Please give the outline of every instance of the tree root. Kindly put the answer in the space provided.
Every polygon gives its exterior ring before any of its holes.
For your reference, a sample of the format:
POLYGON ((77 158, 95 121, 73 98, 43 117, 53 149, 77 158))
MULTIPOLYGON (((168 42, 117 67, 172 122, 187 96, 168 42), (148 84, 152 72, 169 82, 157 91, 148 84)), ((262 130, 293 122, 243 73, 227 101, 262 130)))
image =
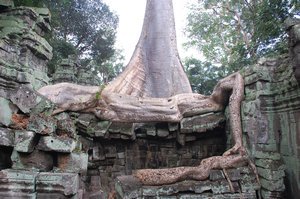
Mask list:
POLYGON ((137 170, 133 175, 140 180, 142 184, 147 185, 152 185, 150 186, 159 185, 170 184, 185 180, 200 180, 198 181, 204 180, 208 178, 211 170, 214 169, 224 169, 233 168, 246 165, 247 161, 247 157, 240 155, 232 155, 228 156, 216 156, 212 157, 202 160, 199 166, 195 167, 182 167, 163 169, 147 169, 137 170))

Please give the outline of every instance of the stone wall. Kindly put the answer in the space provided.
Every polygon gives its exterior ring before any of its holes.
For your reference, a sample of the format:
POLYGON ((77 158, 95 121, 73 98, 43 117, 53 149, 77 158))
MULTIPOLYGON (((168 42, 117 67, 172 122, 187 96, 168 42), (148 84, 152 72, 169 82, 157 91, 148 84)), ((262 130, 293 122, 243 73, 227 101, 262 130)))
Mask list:
POLYGON ((71 55, 66 59, 62 59, 59 65, 57 65, 55 69, 55 73, 52 75, 52 79, 51 83, 55 84, 57 83, 66 82, 75 83, 81 85, 89 85, 100 86, 101 84, 100 78, 91 71, 92 66, 88 66, 90 69, 82 67, 79 63, 76 57, 76 56, 71 55))
POLYGON ((49 29, 49 13, 48 9, 16 8, 5 0, 0 7, 0 149, 0 198, 109 198, 115 197, 126 198, 256 198, 261 195, 263 199, 272 198, 295 198, 299 195, 300 177, 299 166, 300 94, 299 85, 295 77, 294 63, 294 54, 281 56, 275 59, 261 59, 257 64, 242 71, 245 81, 245 99, 242 105, 242 117, 244 142, 252 159, 256 164, 261 184, 261 188, 252 172, 247 166, 229 170, 212 170, 209 179, 202 182, 186 181, 170 185, 151 187, 142 185, 130 176, 134 170, 144 168, 165 168, 181 166, 196 166, 204 158, 221 154, 232 145, 228 125, 225 127, 226 119, 224 113, 211 113, 185 118, 179 123, 155 123, 145 124, 113 123, 97 119, 94 115, 81 113, 67 112, 52 116, 54 105, 37 94, 34 90, 46 84, 48 80, 46 73, 46 64, 52 55, 50 46, 43 37, 45 32, 49 29))
POLYGON ((297 198, 300 193, 300 141, 299 137, 300 127, 300 88, 294 75, 292 62, 288 55, 282 55, 275 59, 262 59, 255 65, 244 71, 245 81, 245 99, 242 106, 243 120, 244 143, 247 144, 249 151, 254 159, 261 179, 262 191, 263 198, 279 198, 283 197, 280 192, 287 189, 288 198, 297 198))

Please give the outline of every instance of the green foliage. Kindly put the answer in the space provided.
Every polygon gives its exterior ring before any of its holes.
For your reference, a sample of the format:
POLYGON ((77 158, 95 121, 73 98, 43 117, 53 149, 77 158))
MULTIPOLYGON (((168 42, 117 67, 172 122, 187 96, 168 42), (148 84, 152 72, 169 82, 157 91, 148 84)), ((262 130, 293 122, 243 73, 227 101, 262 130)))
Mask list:
POLYGON ((203 62, 194 58, 188 58, 184 60, 184 62, 185 70, 188 76, 193 92, 198 93, 200 93, 206 95, 210 95, 212 92, 214 87, 220 79, 226 76, 232 72, 232 71, 227 70, 228 68, 220 66, 213 65, 212 63, 208 62, 203 62))
MULTIPOLYGON (((69 57, 67 55, 75 55, 84 62, 89 63, 92 58, 97 66, 102 66, 104 62, 110 62, 113 58, 115 51, 114 45, 116 36, 116 29, 118 25, 118 18, 102 0, 24 0, 15 0, 15 6, 49 7, 52 16, 51 25, 53 29, 52 33, 49 37, 49 43, 52 45, 54 54, 53 59, 49 64, 49 76, 53 73, 56 65, 58 64, 60 59, 69 57)), ((101 67, 95 67, 96 71, 101 67)))
POLYGON ((99 76, 103 83, 107 83, 114 79, 115 77, 123 71, 124 67, 124 57, 121 50, 116 50, 114 54, 110 58, 110 59, 104 61, 99 65, 97 65, 95 71, 97 71, 97 75, 99 76))
POLYGON ((59 64, 62 59, 68 58, 69 55, 74 55, 78 54, 77 49, 70 43, 62 39, 59 39, 54 37, 50 39, 49 40, 50 45, 53 47, 53 56, 52 60, 48 63, 48 74, 50 75, 54 73, 55 71, 56 66, 59 64))
POLYGON ((44 5, 43 1, 39 0, 14 0, 14 5, 17 6, 21 6, 36 7, 43 7, 44 5))
POLYGON ((246 65, 252 63, 260 57, 272 54, 278 54, 284 52, 286 48, 285 43, 285 32, 282 25, 283 21, 288 17, 297 14, 297 7, 299 8, 297 1, 283 0, 259 0, 255 1, 245 0, 200 0, 190 7, 190 12, 188 18, 187 33, 190 39, 187 46, 195 46, 202 51, 206 59, 211 61, 231 68, 230 70, 235 71, 246 65))

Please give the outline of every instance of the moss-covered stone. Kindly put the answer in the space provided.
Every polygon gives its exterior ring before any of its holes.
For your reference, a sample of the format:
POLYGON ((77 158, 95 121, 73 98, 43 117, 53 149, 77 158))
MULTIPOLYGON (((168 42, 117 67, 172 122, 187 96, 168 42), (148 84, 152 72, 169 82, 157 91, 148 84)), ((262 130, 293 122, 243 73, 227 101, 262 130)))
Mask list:
POLYGON ((51 151, 65 153, 70 153, 74 150, 76 146, 76 142, 74 139, 61 137, 47 136, 42 136, 39 141, 38 146, 37 144, 36 148, 43 151, 51 151))
POLYGON ((6 128, 1 128, 0 126, 0 146, 12 146, 16 145, 14 143, 15 134, 14 136, 14 131, 6 128))
POLYGON ((37 143, 37 140, 36 133, 29 131, 15 131, 15 147, 14 149, 19 152, 29 153, 33 152, 34 148, 37 143))
POLYGON ((18 152, 15 150, 14 150, 11 156, 12 161, 13 163, 12 168, 18 170, 29 170, 44 171, 48 171, 52 170, 53 166, 53 158, 51 154, 38 150, 34 150, 33 152, 29 153, 24 153, 18 152))
POLYGON ((88 154, 84 153, 71 153, 69 154, 58 154, 57 159, 57 167, 58 167, 57 171, 61 172, 78 173, 85 174, 87 173, 88 161, 88 154))

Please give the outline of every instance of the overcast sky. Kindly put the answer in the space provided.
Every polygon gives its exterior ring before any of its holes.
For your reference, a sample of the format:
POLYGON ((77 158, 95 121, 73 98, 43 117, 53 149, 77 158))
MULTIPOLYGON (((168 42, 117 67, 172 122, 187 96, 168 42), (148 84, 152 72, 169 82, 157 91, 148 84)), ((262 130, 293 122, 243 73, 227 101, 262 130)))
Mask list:
MULTIPOLYGON (((103 0, 119 17, 119 24, 116 44, 117 48, 124 50, 125 60, 126 65, 131 56, 138 41, 141 31, 145 10, 146 4, 146 0, 103 0)), ((185 36, 184 38, 183 30, 186 24, 187 9, 187 5, 192 2, 194 2, 197 0, 173 0, 173 3, 175 19, 177 35, 178 48, 181 59, 191 54, 195 54, 194 50, 188 52, 182 48, 182 45, 186 40, 185 36)))

